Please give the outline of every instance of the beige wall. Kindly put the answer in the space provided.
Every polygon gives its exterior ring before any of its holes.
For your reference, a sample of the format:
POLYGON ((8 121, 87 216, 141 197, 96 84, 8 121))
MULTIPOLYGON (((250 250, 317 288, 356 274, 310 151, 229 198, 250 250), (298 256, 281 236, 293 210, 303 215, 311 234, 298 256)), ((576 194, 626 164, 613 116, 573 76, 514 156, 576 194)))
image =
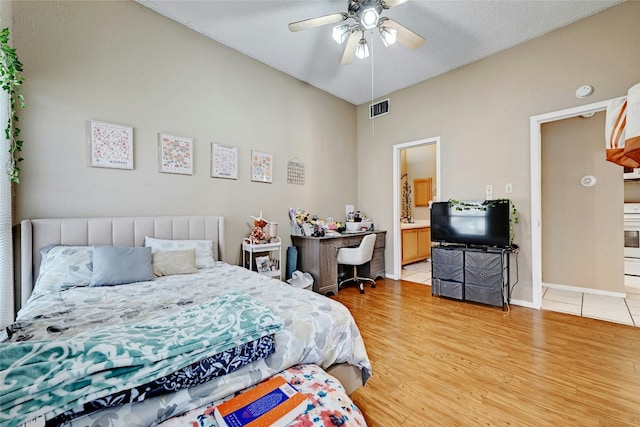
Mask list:
POLYGON ((603 138, 606 113, 601 112, 590 118, 579 117, 542 124, 541 162, 542 166, 542 282, 551 284, 583 287, 624 293, 624 265, 623 212, 624 190, 621 167, 605 160, 606 153, 603 138), (581 178, 587 175, 595 176, 598 182, 593 186, 587 188, 580 183, 581 178))
MULTIPOLYGON (((522 248, 519 257, 519 282, 513 293, 513 299, 532 302, 530 170, 529 120, 531 116, 626 95, 628 87, 640 81, 640 10, 640 2, 629 1, 583 20, 485 59, 392 94, 391 114, 376 119, 375 136, 371 131, 367 105, 358 106, 358 205, 371 214, 382 229, 392 230, 393 214, 392 145, 437 136, 441 137, 441 199, 484 199, 485 185, 490 184, 494 186, 494 197, 504 197, 505 183, 513 183, 513 194, 509 195, 520 212, 521 224, 515 227, 516 241, 522 248), (588 99, 576 99, 574 90, 583 83, 595 86, 595 93, 588 99)), ((392 269, 392 248, 388 244, 386 253, 387 271, 392 269)))
MULTIPOLYGON (((532 301, 531 277, 529 116, 625 95, 627 88, 640 80, 640 2, 629 1, 601 13, 498 54, 393 94, 392 114, 377 118, 373 136, 366 105, 354 107, 199 35, 132 2, 15 2, 14 7, 14 41, 25 67, 25 95, 29 106, 20 115, 25 142, 22 182, 18 188, 16 219, 53 216, 192 214, 221 214, 228 217, 228 261, 237 261, 240 251, 231 244, 249 233, 248 218, 263 209, 266 218, 285 224, 287 206, 302 206, 321 216, 341 217, 345 203, 354 203, 383 229, 392 231, 392 145, 437 136, 441 136, 442 199, 483 199, 486 184, 494 185, 494 197, 504 197, 504 183, 513 183, 512 198, 521 214, 521 224, 516 227, 516 241, 522 248, 519 260, 519 283, 512 297, 517 300, 532 301), (134 125, 136 166, 132 172, 87 167, 86 121, 91 119, 134 125), (195 172, 192 177, 157 173, 157 131, 195 138, 195 172), (240 180, 232 181, 209 178, 209 145, 211 141, 240 147, 240 180), (251 148, 275 154, 274 184, 250 183, 248 162, 251 148), (299 157, 308 167, 305 186, 286 184, 286 160, 299 157), (575 99, 574 90, 583 83, 595 86, 595 92, 589 99, 575 99)), ((390 233, 386 253, 387 272, 392 272, 393 237, 390 233)), ((283 237, 290 229, 280 226, 283 237)))
POLYGON ((227 218, 227 262, 239 262, 241 239, 249 234, 251 217, 263 211, 264 218, 277 222, 286 247, 289 243, 288 207, 303 207, 318 215, 343 218, 345 203, 356 203, 356 107, 219 44, 132 1, 116 2, 14 2, 14 42, 24 66, 26 109, 19 114, 25 144, 21 178, 17 191, 16 222, 27 217, 220 214, 227 218), (86 121, 91 119, 129 125, 134 127, 135 170, 130 171, 88 167, 86 121), (194 138, 195 152, 193 176, 158 173, 157 132, 194 138), (210 142, 239 147, 239 180, 210 178, 210 142), (250 150, 265 151, 274 155, 273 184, 250 182, 250 150), (286 183, 286 163, 295 157, 305 163, 305 186, 286 183))

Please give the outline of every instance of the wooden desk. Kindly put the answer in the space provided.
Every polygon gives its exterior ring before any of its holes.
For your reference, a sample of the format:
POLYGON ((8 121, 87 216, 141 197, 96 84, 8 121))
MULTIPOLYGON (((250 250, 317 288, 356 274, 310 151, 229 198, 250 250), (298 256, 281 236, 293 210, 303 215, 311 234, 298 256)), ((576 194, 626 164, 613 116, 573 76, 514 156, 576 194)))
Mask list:
POLYGON ((368 267, 368 276, 374 279, 385 277, 385 259, 384 255, 386 231, 374 231, 343 234, 339 236, 311 237, 303 236, 291 236, 292 244, 297 247, 298 256, 297 261, 297 270, 310 273, 314 279, 313 291, 325 295, 334 295, 338 293, 338 275, 337 250, 342 247, 357 246, 365 235, 374 233, 377 235, 372 259, 368 267))

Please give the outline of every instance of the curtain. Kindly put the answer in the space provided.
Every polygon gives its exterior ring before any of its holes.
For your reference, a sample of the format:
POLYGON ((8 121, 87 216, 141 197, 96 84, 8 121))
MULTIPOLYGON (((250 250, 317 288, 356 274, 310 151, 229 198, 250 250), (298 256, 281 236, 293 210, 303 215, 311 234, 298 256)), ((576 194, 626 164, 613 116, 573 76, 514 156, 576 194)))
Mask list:
POLYGON ((0 326, 4 327, 14 321, 14 295, 13 272, 12 217, 12 184, 7 173, 6 168, 10 161, 9 142, 5 137, 4 129, 9 117, 9 96, 6 92, 0 91, 0 163, 3 167, 0 171, 0 326))
POLYGON ((622 166, 634 168, 640 168, 640 83, 631 87, 626 98, 611 101, 607 104, 605 130, 606 136, 606 156, 607 160, 622 166))

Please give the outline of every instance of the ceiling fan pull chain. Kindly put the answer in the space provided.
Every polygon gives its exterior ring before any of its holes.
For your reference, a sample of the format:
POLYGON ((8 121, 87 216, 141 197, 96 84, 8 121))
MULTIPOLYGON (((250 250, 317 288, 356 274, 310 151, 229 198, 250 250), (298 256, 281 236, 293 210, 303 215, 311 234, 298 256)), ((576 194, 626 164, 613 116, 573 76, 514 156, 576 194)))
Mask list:
MULTIPOLYGON (((373 31, 370 31, 370 47, 371 55, 370 53, 371 73, 371 103, 369 108, 371 109, 373 105, 374 101, 374 71, 373 60, 374 56, 373 47, 373 31)), ((375 136, 375 117, 373 117, 372 120, 372 136, 375 136)))

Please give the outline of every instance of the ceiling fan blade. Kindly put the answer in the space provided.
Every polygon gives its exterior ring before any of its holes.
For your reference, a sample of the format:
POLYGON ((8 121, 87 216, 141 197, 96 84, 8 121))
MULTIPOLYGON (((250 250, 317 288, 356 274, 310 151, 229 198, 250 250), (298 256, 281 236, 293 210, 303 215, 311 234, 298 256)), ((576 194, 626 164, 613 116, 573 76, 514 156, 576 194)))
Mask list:
POLYGON ((335 13, 333 14, 327 15, 295 22, 288 24, 290 31, 294 32, 316 27, 328 24, 340 22, 348 18, 345 13, 335 13))
POLYGON ((400 4, 404 3, 409 0, 382 0, 382 2, 386 8, 391 8, 400 4))
POLYGON ((414 49, 420 47, 424 42, 424 38, 405 27, 392 20, 387 18, 384 22, 385 26, 395 29, 397 32, 397 40, 401 43, 410 48, 414 49))
POLYGON ((359 42, 362 37, 362 31, 357 30, 352 32, 348 39, 343 55, 341 62, 342 65, 348 65, 352 63, 355 57, 356 48, 358 47, 359 42))

